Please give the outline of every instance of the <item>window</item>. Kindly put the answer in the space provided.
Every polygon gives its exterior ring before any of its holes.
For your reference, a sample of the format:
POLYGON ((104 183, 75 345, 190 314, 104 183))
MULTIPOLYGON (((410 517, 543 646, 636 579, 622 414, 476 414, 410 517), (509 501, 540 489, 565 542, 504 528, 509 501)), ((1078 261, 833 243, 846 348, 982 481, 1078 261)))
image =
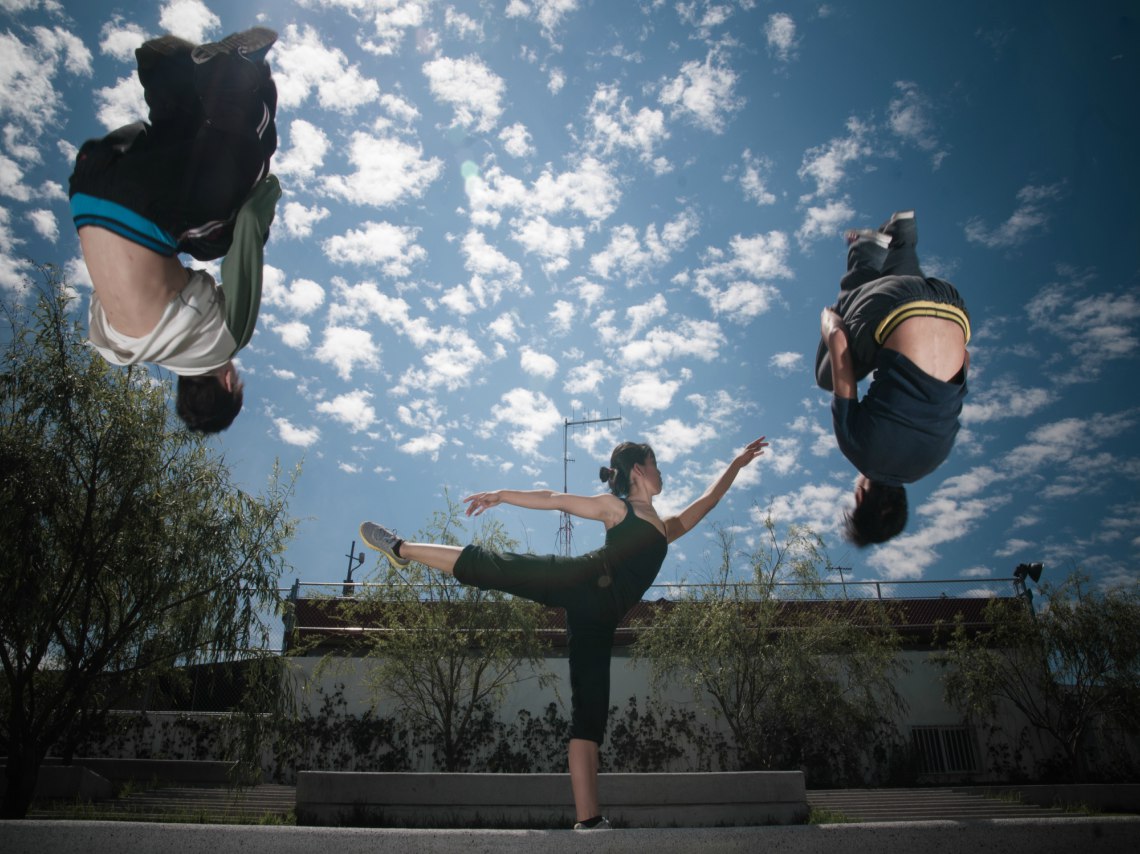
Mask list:
POLYGON ((920 774, 974 773, 978 768, 972 735, 968 727, 912 727, 912 742, 918 761, 920 774))

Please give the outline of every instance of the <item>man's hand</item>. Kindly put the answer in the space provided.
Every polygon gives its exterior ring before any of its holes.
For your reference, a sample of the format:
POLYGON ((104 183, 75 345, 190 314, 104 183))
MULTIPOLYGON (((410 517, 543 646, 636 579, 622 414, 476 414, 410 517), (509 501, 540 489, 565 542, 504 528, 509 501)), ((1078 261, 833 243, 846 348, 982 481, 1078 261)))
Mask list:
POLYGON ((846 328, 843 320, 837 312, 831 307, 827 307, 822 310, 820 318, 820 325, 821 337, 826 341, 829 339, 832 332, 839 331, 846 333, 846 328))

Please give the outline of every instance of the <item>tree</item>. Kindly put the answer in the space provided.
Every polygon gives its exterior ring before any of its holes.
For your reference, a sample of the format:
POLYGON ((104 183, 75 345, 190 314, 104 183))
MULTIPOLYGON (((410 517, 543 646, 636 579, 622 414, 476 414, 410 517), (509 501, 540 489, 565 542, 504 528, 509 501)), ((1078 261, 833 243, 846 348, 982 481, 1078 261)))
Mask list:
POLYGON ((719 527, 720 562, 713 583, 659 609, 637 640, 634 656, 650 663, 656 691, 672 683, 687 688, 706 712, 724 720, 733 737, 740 770, 804 768, 813 786, 866 781, 867 747, 892 736, 902 703, 892 683, 901 666, 897 654, 899 640, 881 603, 870 601, 828 601, 823 598, 821 570, 827 563, 820 538, 805 527, 790 526, 781 540, 770 517, 766 520, 764 545, 749 557, 751 580, 733 582, 735 545, 731 533, 719 527))
POLYGON ((166 404, 167 384, 154 384, 146 370, 111 368, 85 344, 81 328, 68 315, 68 299, 53 268, 43 268, 44 286, 34 305, 4 305, 7 326, 0 389, 0 586, 1 736, 7 751, 7 786, 0 817, 25 816, 44 756, 56 743, 75 741, 75 730, 121 697, 188 664, 259 656, 267 647, 268 621, 279 605, 277 588, 284 548, 295 526, 286 509, 292 481, 283 483, 274 471, 264 495, 247 495, 234 485, 222 458, 202 439, 178 428, 166 404))
POLYGON ((945 652, 934 660, 944 668, 943 679, 946 698, 973 720, 995 721, 1002 705, 1012 706, 1059 754, 1064 775, 1079 782, 1088 776, 1085 748, 1089 734, 1111 735, 1112 728, 1134 734, 1140 731, 1140 596, 1135 588, 1100 593, 1088 590, 1088 578, 1076 571, 1059 586, 1042 585, 1047 605, 1037 614, 1024 599, 991 601, 986 608, 988 630, 972 632, 960 621, 954 626, 945 652))
MULTIPOLYGON (((473 749, 482 743, 473 735, 484 727, 513 685, 533 677, 544 687, 552 677, 543 669, 546 644, 541 638, 545 609, 531 601, 460 584, 451 577, 414 562, 405 568, 393 568, 385 562, 381 585, 349 607, 344 615, 358 625, 380 623, 386 630, 367 636, 369 668, 368 683, 375 698, 394 698, 399 712, 409 717, 413 729, 427 730, 434 741, 437 761, 447 772, 465 769, 473 749)), ((427 530, 416 536, 417 541, 459 545, 462 511, 445 492, 446 511, 436 511, 427 530)), ((494 551, 508 551, 516 547, 499 522, 486 521, 474 541, 494 551)))

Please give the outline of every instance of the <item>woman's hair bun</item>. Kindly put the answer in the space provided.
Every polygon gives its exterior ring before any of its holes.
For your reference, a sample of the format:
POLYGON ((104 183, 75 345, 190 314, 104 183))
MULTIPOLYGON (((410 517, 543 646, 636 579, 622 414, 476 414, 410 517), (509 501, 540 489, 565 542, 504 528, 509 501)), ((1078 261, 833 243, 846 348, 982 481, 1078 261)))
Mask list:
POLYGON ((614 471, 612 468, 601 466, 599 473, 600 478, 603 483, 609 483, 613 477, 614 471))

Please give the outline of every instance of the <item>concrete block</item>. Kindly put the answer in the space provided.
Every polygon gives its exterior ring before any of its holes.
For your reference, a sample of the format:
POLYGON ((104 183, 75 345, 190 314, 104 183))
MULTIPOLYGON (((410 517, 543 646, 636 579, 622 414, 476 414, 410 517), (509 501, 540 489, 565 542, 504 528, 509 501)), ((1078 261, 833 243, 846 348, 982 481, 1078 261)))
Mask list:
MULTIPOLYGON (((575 819, 569 774, 482 774, 330 772, 308 771, 298 774, 296 815, 300 824, 321 825, 427 827, 568 827, 575 819)), ((698 827, 800 823, 806 820, 808 811, 802 772, 727 772, 662 774, 601 774, 598 783, 603 812, 617 825, 628 827, 698 827)))
MULTIPOLYGON (((111 799, 113 792, 112 782, 87 768, 77 765, 42 765, 39 771, 33 798, 37 800, 45 800, 94 801, 111 799)), ((6 793, 7 783, 0 766, 0 798, 6 793)))

